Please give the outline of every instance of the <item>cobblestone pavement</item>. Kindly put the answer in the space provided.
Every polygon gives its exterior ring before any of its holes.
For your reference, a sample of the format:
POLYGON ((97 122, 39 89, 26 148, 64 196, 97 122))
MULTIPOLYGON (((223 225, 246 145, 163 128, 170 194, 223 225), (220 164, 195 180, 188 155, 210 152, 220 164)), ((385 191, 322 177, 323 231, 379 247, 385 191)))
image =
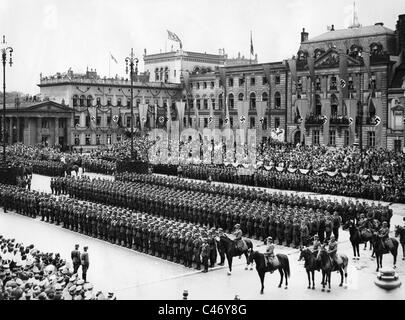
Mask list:
MULTIPOLYGON (((307 277, 302 262, 298 262, 299 250, 276 245, 276 253, 283 253, 289 256, 291 274, 288 289, 278 288, 279 276, 278 272, 266 275, 264 295, 260 295, 260 282, 256 269, 245 271, 245 258, 235 259, 232 275, 228 276, 226 267, 216 267, 207 274, 170 262, 67 230, 60 227, 13 213, 5 213, 0 208, 0 233, 7 237, 15 237, 16 241, 28 244, 33 243, 37 248, 46 252, 60 252, 65 259, 70 260, 70 252, 76 243, 89 246, 90 266, 88 277, 95 287, 106 291, 111 290, 115 292, 118 299, 181 299, 183 290, 188 290, 190 299, 233 299, 236 294, 242 299, 263 299, 267 300, 288 299, 403 299, 405 295, 403 286, 392 291, 386 291, 374 285, 376 262, 370 258, 372 251, 361 249, 361 260, 352 260, 352 251, 348 233, 340 230, 339 253, 345 253, 349 258, 348 278, 346 287, 339 287, 340 277, 338 273, 332 273, 332 289, 330 293, 320 291, 321 273, 315 273, 316 290, 307 290, 307 277)), ((34 175, 32 183, 32 189, 50 192, 49 183, 50 177, 34 175)), ((392 225, 403 224, 402 218, 405 214, 405 204, 390 204, 394 212, 392 225)), ((398 255, 397 270, 401 280, 405 278, 405 264, 401 248, 398 255)), ((383 266, 392 266, 393 261, 392 256, 384 255, 383 266)), ((253 240, 256 249, 261 251, 265 248, 260 241, 253 240)), ((328 196, 311 193, 311 195, 324 198, 328 196)), ((98 178, 103 175, 84 173, 98 178)))

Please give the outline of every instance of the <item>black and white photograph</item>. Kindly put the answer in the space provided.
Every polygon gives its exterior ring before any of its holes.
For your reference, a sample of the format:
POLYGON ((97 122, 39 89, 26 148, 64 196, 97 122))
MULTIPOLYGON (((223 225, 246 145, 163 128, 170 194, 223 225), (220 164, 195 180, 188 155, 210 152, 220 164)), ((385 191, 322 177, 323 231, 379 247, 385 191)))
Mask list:
POLYGON ((158 302, 150 311, 152 318, 173 316, 211 318, 221 315, 233 318, 249 314, 249 301, 319 300, 328 301, 359 300, 389 301, 405 299, 405 212, 405 1, 390 0, 303 1, 225 0, 207 1, 185 0, 0 0, 1 87, 0 100, 0 300, 137 300, 158 302), (211 301, 197 309, 191 307, 192 301, 211 301))

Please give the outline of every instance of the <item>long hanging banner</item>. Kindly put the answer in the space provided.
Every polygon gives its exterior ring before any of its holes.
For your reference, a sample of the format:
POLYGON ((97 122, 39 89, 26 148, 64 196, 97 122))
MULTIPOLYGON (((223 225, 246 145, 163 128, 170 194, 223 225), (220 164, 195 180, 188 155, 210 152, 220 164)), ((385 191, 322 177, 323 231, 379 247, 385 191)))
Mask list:
POLYGON ((184 128, 184 121, 185 103, 182 101, 176 101, 176 107, 178 115, 179 127, 181 132, 184 128))
POLYGON ((382 124, 383 114, 381 98, 372 98, 371 101, 373 104, 376 112, 374 121, 375 129, 375 144, 377 148, 382 147, 381 144, 381 139, 383 123, 382 124))
POLYGON ((215 128, 214 113, 212 101, 211 97, 209 97, 208 100, 209 113, 208 124, 208 128, 213 129, 215 128))
POLYGON ((195 119, 195 128, 198 132, 200 126, 199 123, 199 111, 197 107, 197 99, 194 100, 195 104, 194 102, 195 119))
POLYGON ((345 99, 344 102, 347 108, 347 115, 349 119, 349 144, 351 145, 353 144, 355 140, 356 130, 356 126, 357 106, 357 101, 353 99, 345 99))
POLYGON ((325 118, 323 126, 324 145, 327 145, 329 142, 329 136, 330 122, 331 108, 331 104, 330 99, 321 99, 322 105, 322 114, 325 118))
POLYGON ((300 116, 302 120, 300 125, 301 137, 301 142, 303 141, 305 132, 305 126, 306 116, 308 112, 308 100, 306 99, 297 99, 296 101, 296 105, 298 109, 300 116))
POLYGON ((140 121, 141 131, 143 131, 145 123, 146 123, 147 117, 147 113, 148 105, 143 103, 139 104, 139 117, 140 121))

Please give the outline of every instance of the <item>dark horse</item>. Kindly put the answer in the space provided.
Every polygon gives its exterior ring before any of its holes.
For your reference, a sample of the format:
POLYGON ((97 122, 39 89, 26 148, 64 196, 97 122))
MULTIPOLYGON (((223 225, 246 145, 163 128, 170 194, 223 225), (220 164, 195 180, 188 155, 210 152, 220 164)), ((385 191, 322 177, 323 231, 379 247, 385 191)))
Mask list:
POLYGON ((343 254, 339 254, 342 260, 342 264, 341 264, 336 268, 335 264, 334 264, 332 259, 328 253, 324 245, 322 245, 318 253, 318 257, 317 257, 320 261, 320 265, 322 272, 322 287, 323 285, 322 291, 325 291, 325 286, 328 285, 327 292, 330 292, 331 286, 330 287, 331 279, 331 271, 339 271, 341 278, 341 282, 338 286, 343 286, 343 273, 344 271, 345 284, 347 284, 347 274, 348 260, 347 256, 343 254))
MULTIPOLYGON (((251 250, 249 257, 249 264, 255 262, 257 271, 261 281, 261 289, 260 293, 263 294, 264 288, 264 283, 265 273, 275 271, 271 266, 266 266, 264 254, 257 251, 251 250)), ((280 274, 280 282, 278 286, 279 288, 282 286, 284 275, 285 277, 285 289, 289 288, 288 287, 288 279, 290 276, 290 269, 288 256, 284 254, 277 254, 276 256, 279 261, 279 265, 277 268, 280 274)))
MULTIPOLYGON (((234 241, 225 235, 222 235, 219 240, 220 244, 220 248, 224 251, 222 251, 226 256, 228 263, 229 268, 228 273, 228 275, 231 275, 232 269, 232 263, 233 257, 240 256, 244 254, 246 258, 247 265, 245 268, 246 271, 248 268, 249 263, 248 258, 248 252, 253 249, 253 245, 251 241, 247 239, 244 239, 247 245, 247 249, 242 252, 242 251, 237 248, 234 241)), ((252 266, 251 269, 252 271, 252 266)))
POLYGON ((373 237, 373 242, 375 255, 376 257, 377 267, 376 271, 378 272, 380 267, 382 267, 382 263, 383 257, 384 254, 391 253, 394 259, 393 263, 395 269, 396 268, 396 264, 398 249, 399 244, 397 240, 394 238, 389 238, 392 242, 393 246, 393 248, 389 248, 384 245, 383 240, 384 239, 379 238, 377 232, 374 232, 373 237))
POLYGON ((305 262, 304 266, 306 270, 308 279, 308 289, 311 289, 311 275, 312 277, 312 289, 315 289, 315 282, 314 277, 315 271, 320 271, 320 264, 315 253, 313 252, 308 248, 305 248, 300 250, 300 256, 298 260, 300 262, 303 258, 305 262))
POLYGON ((403 256, 402 260, 405 260, 405 227, 402 227, 398 225, 396 226, 395 227, 395 237, 398 237, 399 235, 399 241, 402 247, 403 251, 403 256))
POLYGON ((354 255, 353 259, 357 259, 358 261, 360 258, 359 244, 364 243, 364 250, 366 250, 368 240, 369 242, 370 240, 370 251, 372 248, 372 233, 367 231, 362 233, 361 233, 359 229, 356 225, 353 220, 349 220, 343 225, 343 230, 345 230, 349 229, 350 237, 350 241, 352 245, 354 255))

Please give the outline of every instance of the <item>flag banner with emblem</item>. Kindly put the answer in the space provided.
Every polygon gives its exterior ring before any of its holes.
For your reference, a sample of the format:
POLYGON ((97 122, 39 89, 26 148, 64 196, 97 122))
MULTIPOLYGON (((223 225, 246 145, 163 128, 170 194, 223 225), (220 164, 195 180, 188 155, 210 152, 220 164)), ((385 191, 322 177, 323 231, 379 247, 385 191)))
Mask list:
MULTIPOLYGON (((376 148, 381 147, 381 140, 383 124, 382 122, 383 116, 382 103, 381 98, 373 98, 372 97, 371 102, 374 106, 375 110, 375 121, 374 119, 375 127, 375 144, 376 148)), ((370 110, 371 105, 368 109, 370 110)))
POLYGON ((195 129, 198 131, 200 127, 199 120, 200 122, 199 115, 199 111, 197 105, 197 99, 195 99, 194 102, 195 119, 195 129))
POLYGON ((90 119, 90 126, 92 130, 96 129, 97 121, 97 107, 93 106, 92 107, 88 107, 88 112, 90 119))
POLYGON ((294 58, 288 60, 288 64, 291 74, 292 79, 296 84, 297 82, 297 74, 296 63, 296 59, 294 58))
POLYGON ((340 54, 339 55, 339 90, 340 94, 338 95, 342 98, 340 98, 340 104, 342 107, 342 101, 348 97, 348 58, 346 54, 342 53, 340 54))
POLYGON ((171 112, 171 107, 168 102, 167 104, 166 111, 166 118, 167 120, 166 127, 168 135, 170 136, 170 131, 172 119, 171 112))
POLYGON ((234 144, 235 139, 233 130, 229 128, 227 128, 223 130, 223 135, 225 143, 226 152, 225 153, 225 157, 224 161, 226 162, 233 163, 234 161, 234 153, 235 149, 234 144))
POLYGON ((323 126, 323 130, 324 142, 325 145, 329 144, 329 132, 330 128, 331 108, 331 103, 330 99, 321 99, 322 106, 321 113, 325 118, 326 116, 326 121, 323 126))
POLYGON ((211 129, 214 129, 215 127, 214 108, 213 110, 212 99, 210 98, 208 98, 209 115, 208 127, 211 129))
POLYGON ((256 164, 257 160, 257 137, 256 130, 254 129, 248 129, 247 142, 248 143, 247 147, 248 159, 247 159, 249 164, 251 165, 256 164))
POLYGON ((176 101, 175 103, 177 111, 179 124, 180 130, 181 131, 182 131, 184 126, 184 122, 185 106, 185 102, 181 101, 176 101))
POLYGON ((139 116, 141 129, 143 132, 144 127, 146 123, 147 117, 148 105, 144 103, 140 103, 139 106, 139 116))
POLYGON ((264 76, 266 77, 268 85, 269 84, 271 83, 271 74, 270 69, 271 71, 270 65, 266 64, 264 64, 263 67, 264 76))
POLYGON ((118 62, 116 58, 110 53, 111 58, 114 62, 118 64, 118 62))
POLYGON ((171 144, 170 151, 171 160, 171 164, 175 164, 178 165, 179 163, 179 154, 180 150, 179 149, 180 129, 179 122, 180 121, 176 120, 175 121, 171 121, 171 125, 170 140, 171 144))
POLYGON ((264 119, 267 106, 267 101, 257 101, 256 104, 257 119, 261 122, 261 125, 258 126, 260 131, 261 133, 263 129, 263 122, 259 120, 264 119))
POLYGON ((236 148, 235 153, 236 163, 240 164, 245 163, 245 159, 247 154, 246 145, 246 137, 245 130, 243 129, 236 129, 235 132, 236 136, 235 138, 236 144, 236 148))
POLYGON ((307 59, 307 63, 309 71, 310 78, 313 84, 314 82, 315 84, 315 76, 314 59, 315 61, 314 57, 310 56, 308 56, 307 59))
POLYGON ((168 30, 167 29, 168 35, 168 39, 176 42, 179 42, 180 46, 180 49, 182 49, 182 43, 179 37, 174 33, 168 30))
POLYGON ((212 160, 212 154, 211 156, 212 146, 211 142, 212 134, 212 130, 208 128, 204 128, 202 131, 202 135, 203 143, 202 147, 203 153, 203 158, 202 160, 204 164, 211 164, 212 160))
POLYGON ((224 124, 224 128, 230 128, 230 115, 228 102, 228 98, 226 95, 225 100, 225 115, 224 124))
POLYGON ((212 137, 214 141, 214 146, 213 159, 213 164, 222 164, 223 160, 223 149, 222 144, 223 146, 222 139, 222 134, 221 129, 217 129, 212 129, 212 137))
POLYGON ((306 116, 309 110, 309 106, 308 101, 307 99, 297 99, 296 101, 296 105, 298 109, 300 116, 302 120, 300 127, 301 135, 301 141, 303 141, 305 132, 305 126, 306 116))
POLYGON ((347 115, 349 119, 349 144, 351 145, 354 143, 356 134, 356 125, 357 109, 357 105, 358 101, 354 99, 345 99, 344 102, 346 106, 347 110, 347 115))
POLYGON ((246 101, 237 101, 238 120, 240 129, 244 129, 247 127, 248 123, 249 102, 249 101, 244 100, 246 101))
POLYGON ((117 128, 119 126, 120 108, 118 107, 111 107, 111 114, 112 124, 113 128, 117 128))

